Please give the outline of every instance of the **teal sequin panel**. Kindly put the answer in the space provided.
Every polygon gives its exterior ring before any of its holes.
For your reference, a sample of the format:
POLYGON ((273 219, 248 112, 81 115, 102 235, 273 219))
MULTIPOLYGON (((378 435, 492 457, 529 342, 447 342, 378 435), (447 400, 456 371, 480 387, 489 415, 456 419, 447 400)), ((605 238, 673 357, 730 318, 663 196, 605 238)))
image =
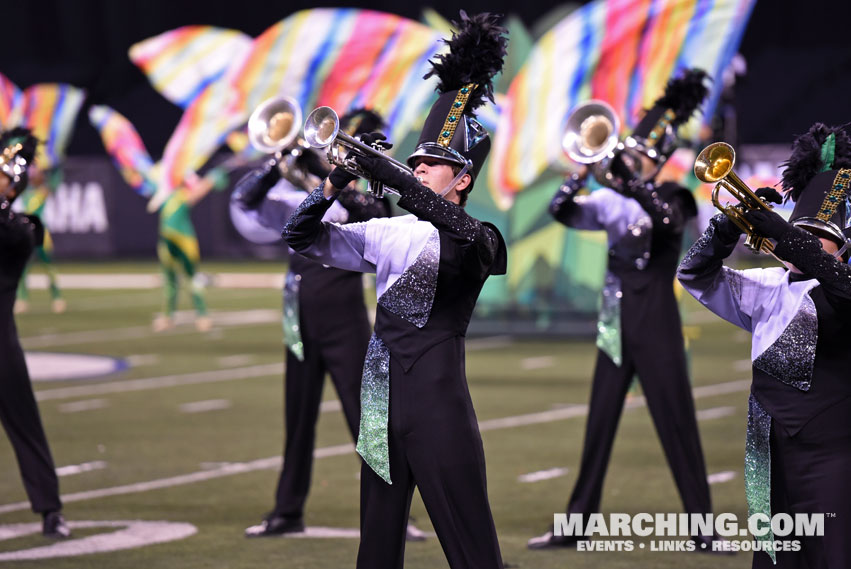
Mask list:
POLYGON ((390 484, 388 427, 389 407, 389 376, 390 354, 388 348, 380 338, 373 334, 370 340, 364 365, 361 389, 361 415, 359 433, 356 450, 373 471, 390 484))
MULTIPOLYGON (((381 339, 374 334, 370 341, 363 372, 361 391, 361 418, 357 450, 369 466, 390 485, 391 482, 389 467, 388 421, 389 409, 389 350, 381 339)), ((417 258, 381 296, 377 303, 385 309, 410 322, 418 328, 424 327, 429 318, 436 290, 440 256, 440 244, 439 233, 435 229, 417 258)))
POLYGON ((283 330, 284 342, 288 348, 299 361, 304 361, 304 346, 302 340, 300 329, 299 294, 301 275, 290 273, 286 274, 283 298, 283 330))
MULTIPOLYGON (((745 485, 749 518, 756 514, 764 514, 769 521, 771 517, 771 480, 770 439, 771 417, 751 393, 749 401, 748 424, 747 428, 745 462, 745 485)), ((776 555, 772 547, 774 540, 773 533, 770 528, 764 536, 753 537, 757 540, 763 542, 763 549, 772 559, 776 564, 776 555)))
POLYGON ((618 367, 622 364, 621 312, 621 305, 622 291, 620 278, 607 271, 601 296, 601 304, 597 327, 598 333, 596 343, 597 347, 609 356, 618 367))

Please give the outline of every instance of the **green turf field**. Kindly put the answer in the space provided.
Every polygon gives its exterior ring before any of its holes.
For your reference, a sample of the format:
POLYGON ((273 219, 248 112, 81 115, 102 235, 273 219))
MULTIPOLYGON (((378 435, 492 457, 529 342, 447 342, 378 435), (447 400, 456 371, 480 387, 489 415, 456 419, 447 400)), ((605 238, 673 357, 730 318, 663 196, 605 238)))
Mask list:
MULTIPOLYGON (((160 290, 65 290, 69 311, 54 316, 45 290, 32 291, 30 311, 18 317, 19 334, 27 351, 78 353, 127 358, 132 366, 115 374, 91 378, 34 383, 57 468, 86 465, 59 479, 69 522, 158 521, 193 524, 198 532, 184 539, 114 552, 31 561, 8 561, 5 566, 66 568, 87 567, 180 569, 277 567, 334 569, 354 566, 357 539, 245 539, 242 532, 271 509, 282 444, 282 356, 279 291, 274 289, 208 289, 208 302, 216 327, 206 334, 196 332, 190 319, 170 331, 154 335, 149 326, 161 303, 160 290)), ((525 569, 606 567, 750 568, 751 553, 724 556, 648 551, 650 538, 636 538, 633 552, 526 551, 525 540, 552 527, 553 513, 562 511, 577 473, 595 348, 592 340, 527 340, 499 337, 469 340, 467 361, 470 387, 483 432, 491 504, 506 564, 525 569), (544 471, 537 482, 521 482, 521 476, 544 471)), ((708 470, 723 480, 711 486, 715 512, 732 512, 744 521, 746 512, 742 472, 749 371, 749 336, 717 320, 688 298, 684 303, 700 428, 708 470)), ((680 512, 681 506, 647 410, 636 393, 624 412, 604 491, 603 512, 680 512)), ((330 387, 319 425, 313 486, 306 517, 307 525, 358 528, 358 462, 330 387)), ((3 540, 3 528, 40 520, 30 512, 9 443, 4 436, 0 441, 0 559, 11 552, 50 544, 38 534, 3 540)), ((408 545, 406 568, 417 569, 448 567, 436 538, 408 545)), ((59 266, 66 273, 156 273, 154 264, 59 266)), ((205 264, 208 272, 274 272, 279 266, 260 264, 205 264)), ((421 501, 415 496, 412 514, 420 528, 433 531, 421 501)), ((76 539, 92 537, 118 528, 75 528, 76 539)), ((189 309, 188 295, 181 297, 181 309, 189 309)))

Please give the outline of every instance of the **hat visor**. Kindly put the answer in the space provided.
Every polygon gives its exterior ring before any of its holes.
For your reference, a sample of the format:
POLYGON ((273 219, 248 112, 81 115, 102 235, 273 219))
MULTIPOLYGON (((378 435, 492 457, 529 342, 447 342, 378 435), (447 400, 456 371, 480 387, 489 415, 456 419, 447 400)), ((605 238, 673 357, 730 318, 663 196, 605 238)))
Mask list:
POLYGON ((818 237, 828 239, 837 243, 840 247, 848 241, 847 229, 844 231, 835 224, 829 221, 825 221, 812 217, 801 217, 796 219, 790 220, 790 222, 793 226, 802 228, 812 233, 818 237))
POLYGON ((419 145, 411 155, 407 159, 407 163, 412 169, 417 158, 424 157, 429 157, 447 161, 462 167, 469 162, 458 152, 451 148, 445 147, 436 143, 424 143, 419 145))

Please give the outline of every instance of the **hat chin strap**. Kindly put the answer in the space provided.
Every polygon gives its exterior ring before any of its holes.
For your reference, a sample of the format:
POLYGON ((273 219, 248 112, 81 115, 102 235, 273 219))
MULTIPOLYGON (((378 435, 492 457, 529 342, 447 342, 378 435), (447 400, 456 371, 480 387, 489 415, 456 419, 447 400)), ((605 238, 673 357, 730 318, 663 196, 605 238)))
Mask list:
POLYGON ((460 181, 463 176, 469 171, 470 165, 469 160, 462 168, 459 172, 449 183, 438 195, 441 197, 445 197, 460 181))

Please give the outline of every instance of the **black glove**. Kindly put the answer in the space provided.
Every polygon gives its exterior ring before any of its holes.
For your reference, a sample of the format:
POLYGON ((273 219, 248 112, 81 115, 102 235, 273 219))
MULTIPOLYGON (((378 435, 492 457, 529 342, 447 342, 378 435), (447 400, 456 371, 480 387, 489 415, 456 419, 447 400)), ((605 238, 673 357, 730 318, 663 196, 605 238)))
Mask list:
POLYGON ((760 208, 755 210, 748 211, 743 214, 744 218, 751 224, 759 235, 780 241, 788 231, 793 230, 793 226, 773 211, 760 208))
POLYGON ((388 160, 375 156, 364 156, 358 155, 355 159, 358 164, 368 173, 370 179, 381 183, 388 187, 401 191, 409 188, 418 183, 416 178, 412 174, 408 173, 393 165, 388 160))
POLYGON ((332 170, 328 176, 328 180, 335 188, 342 189, 359 177, 339 167, 337 167, 332 170))
POLYGON ((765 201, 776 204, 782 204, 782 197, 779 192, 775 189, 771 187, 761 187, 754 192, 756 195, 765 201))
POLYGON ((713 222, 715 225, 715 232, 720 241, 726 244, 736 244, 743 233, 742 229, 725 214, 723 213, 719 213, 713 218, 713 222))
POLYGON ((377 131, 370 133, 363 133, 355 137, 365 144, 371 146, 377 146, 386 151, 391 148, 392 148, 393 144, 386 141, 386 137, 381 131, 377 131))

